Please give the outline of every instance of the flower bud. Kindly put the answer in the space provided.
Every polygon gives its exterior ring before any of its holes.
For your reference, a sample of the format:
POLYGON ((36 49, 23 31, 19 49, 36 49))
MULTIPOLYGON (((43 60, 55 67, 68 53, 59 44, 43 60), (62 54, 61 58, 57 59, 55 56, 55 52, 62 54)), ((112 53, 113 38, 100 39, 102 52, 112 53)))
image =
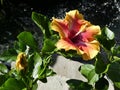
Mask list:
POLYGON ((18 54, 16 62, 16 67, 17 71, 26 71, 27 66, 27 62, 25 53, 22 52, 18 54))

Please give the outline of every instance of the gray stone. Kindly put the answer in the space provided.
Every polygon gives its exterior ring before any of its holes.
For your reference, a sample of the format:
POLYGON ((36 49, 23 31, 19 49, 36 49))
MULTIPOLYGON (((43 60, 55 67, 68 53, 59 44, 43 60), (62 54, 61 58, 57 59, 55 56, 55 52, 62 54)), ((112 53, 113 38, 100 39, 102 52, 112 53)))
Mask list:
MULTIPOLYGON (((70 79, 76 79, 84 81, 87 81, 81 74, 78 70, 78 68, 82 65, 84 64, 79 62, 78 62, 70 60, 71 59, 67 59, 61 56, 59 56, 58 55, 57 60, 54 66, 52 67, 51 67, 57 74, 54 76, 48 77, 48 79, 47 77, 48 81, 47 83, 43 83, 39 81, 38 84, 38 90, 70 90, 68 85, 67 85, 66 81, 70 79)), ((107 90, 114 90, 113 86, 111 81, 109 79, 109 89, 107 90)))

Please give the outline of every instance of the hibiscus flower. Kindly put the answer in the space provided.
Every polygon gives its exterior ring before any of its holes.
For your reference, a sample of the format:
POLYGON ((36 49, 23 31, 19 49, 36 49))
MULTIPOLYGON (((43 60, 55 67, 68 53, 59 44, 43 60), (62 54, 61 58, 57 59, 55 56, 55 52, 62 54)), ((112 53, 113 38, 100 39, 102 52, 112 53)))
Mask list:
POLYGON ((98 41, 97 41, 95 37, 96 35, 100 35, 101 33, 100 27, 97 25, 93 25, 88 21, 84 19, 82 14, 80 14, 78 10, 72 10, 68 12, 67 11, 65 18, 63 19, 58 19, 53 17, 53 19, 51 23, 51 26, 52 30, 53 30, 59 33, 60 39, 56 44, 56 46, 58 49, 59 50, 64 49, 65 51, 72 50, 76 50, 77 52, 77 54, 82 55, 83 59, 86 60, 90 60, 94 58, 98 53, 100 50, 100 45, 98 41))

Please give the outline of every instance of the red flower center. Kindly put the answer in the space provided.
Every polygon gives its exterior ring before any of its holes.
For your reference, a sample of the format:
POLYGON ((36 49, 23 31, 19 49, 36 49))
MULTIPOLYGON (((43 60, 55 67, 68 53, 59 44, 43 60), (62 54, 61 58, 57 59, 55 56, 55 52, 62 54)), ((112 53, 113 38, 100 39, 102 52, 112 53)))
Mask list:
POLYGON ((75 44, 73 45, 80 46, 86 46, 84 40, 83 42, 83 38, 81 34, 80 32, 79 34, 69 39, 75 44))

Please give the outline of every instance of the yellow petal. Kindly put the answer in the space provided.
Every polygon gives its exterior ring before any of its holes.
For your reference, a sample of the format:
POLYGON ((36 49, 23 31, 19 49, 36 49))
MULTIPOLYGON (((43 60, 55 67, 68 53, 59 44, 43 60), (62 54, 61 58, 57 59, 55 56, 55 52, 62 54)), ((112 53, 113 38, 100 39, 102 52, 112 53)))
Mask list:
POLYGON ((80 11, 76 10, 72 10, 68 12, 67 11, 65 19, 69 19, 69 17, 80 19, 83 19, 83 15, 78 12, 80 11))
POLYGON ((80 14, 78 10, 73 10, 71 11, 70 11, 67 13, 66 14, 65 20, 67 20, 69 25, 69 31, 79 33, 85 30, 85 28, 91 25, 90 22, 89 22, 85 20, 84 19, 82 14, 80 14))
POLYGON ((98 53, 100 51, 99 42, 95 40, 91 42, 85 45, 88 45, 85 47, 83 47, 84 51, 84 54, 82 56, 84 60, 90 60, 94 58, 98 53))
POLYGON ((61 38, 68 37, 69 33, 68 28, 68 24, 65 20, 59 19, 57 19, 53 18, 53 21, 51 23, 51 27, 53 30, 58 32, 61 38))
POLYGON ((65 51, 72 50, 76 50, 76 48, 73 44, 73 43, 66 39, 61 39, 57 42, 56 47, 59 49, 65 49, 65 51))
POLYGON ((18 54, 16 62, 16 69, 20 71, 23 70, 25 70, 27 66, 27 62, 25 53, 22 52, 18 54))
POLYGON ((101 31, 100 26, 96 25, 93 25, 89 26, 87 29, 86 27, 86 31, 92 33, 92 35, 100 35, 101 33, 101 31))

